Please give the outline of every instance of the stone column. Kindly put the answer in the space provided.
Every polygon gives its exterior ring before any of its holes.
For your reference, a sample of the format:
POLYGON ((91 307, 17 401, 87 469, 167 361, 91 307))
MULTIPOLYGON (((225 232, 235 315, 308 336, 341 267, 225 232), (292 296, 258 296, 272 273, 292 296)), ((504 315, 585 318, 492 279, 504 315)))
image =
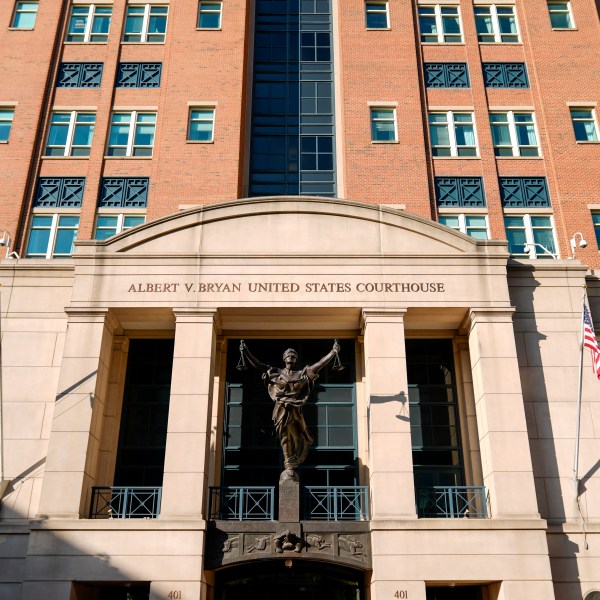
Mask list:
POLYGON ((490 498, 491 518, 539 518, 518 363, 512 319, 512 310, 502 309, 471 309, 469 319, 469 345, 484 485, 490 498))
POLYGON ((91 309, 69 308, 67 329, 59 379, 40 502, 39 515, 44 517, 71 518, 87 517, 92 487, 95 483, 112 345, 113 333, 119 324, 107 309, 91 309))
POLYGON ((455 338, 455 369, 457 377, 457 388, 462 391, 462 403, 459 410, 460 420, 460 430, 462 442, 465 473, 465 485, 471 485, 478 486, 483 484, 478 430, 473 387, 473 379, 468 341, 466 337, 461 336, 455 338))
POLYGON ((202 518, 208 480, 208 468, 213 386, 215 371, 215 354, 218 316, 216 309, 175 309, 176 325, 174 355, 168 422, 161 511, 161 518, 202 518))
POLYGON ((363 314, 363 325, 366 377, 366 387, 368 398, 369 474, 370 495, 373 499, 371 509, 371 520, 416 518, 408 395, 404 330, 404 310, 364 309, 363 314))

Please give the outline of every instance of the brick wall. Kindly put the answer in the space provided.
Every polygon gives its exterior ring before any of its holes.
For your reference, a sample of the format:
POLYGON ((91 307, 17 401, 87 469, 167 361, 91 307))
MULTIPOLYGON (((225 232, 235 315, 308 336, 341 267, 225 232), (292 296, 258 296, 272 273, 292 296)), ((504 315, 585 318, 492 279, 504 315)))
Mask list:
MULTIPOLYGON (((600 204, 600 144, 576 144, 567 103, 586 103, 593 107, 600 97, 600 72, 596 66, 600 49, 600 24, 595 0, 572 0, 576 30, 552 30, 545 0, 516 1, 521 44, 478 44, 472 1, 460 0, 464 44, 420 44, 416 2, 389 0, 390 30, 366 30, 363 0, 334 0, 337 26, 336 78, 338 142, 338 169, 344 184, 339 195, 350 200, 405 205, 407 211, 435 219, 434 176, 483 176, 492 237, 505 239, 498 176, 542 176, 547 178, 561 256, 570 255, 569 239, 579 230, 590 243, 577 257, 596 268, 600 262, 589 205, 600 204), (474 113, 479 149, 478 158, 432 158, 428 148, 427 107, 467 108, 474 113), (535 112, 542 158, 495 158, 488 116, 489 108, 531 107, 535 112), (467 62, 472 86, 464 89, 425 88, 422 73, 423 62, 467 62), (526 62, 531 87, 527 89, 485 88, 481 62, 526 62), (399 143, 375 144, 370 141, 369 102, 396 106, 399 143)), ((14 3, 3 3, 0 9, 0 74, 3 83, 0 102, 18 102, 9 144, 0 144, 0 225, 7 228, 23 252, 34 184, 38 176, 86 176, 86 186, 78 238, 92 237, 101 176, 151 177, 147 214, 149 220, 179 210, 178 206, 227 200, 244 196, 246 107, 250 94, 246 88, 251 26, 251 1, 228 0, 224 3, 221 31, 196 30, 198 0, 171 0, 165 44, 121 44, 126 1, 114 0, 110 33, 107 44, 63 44, 69 5, 61 0, 41 2, 34 31, 9 31, 14 3), (51 106, 94 108, 98 115, 90 158, 41 158, 51 106), (157 107, 156 139, 152 158, 104 158, 112 107, 157 107), (118 62, 163 62, 162 81, 159 89, 113 88, 118 62), (55 88, 56 69, 59 62, 104 62, 101 88, 55 88), (215 104, 216 112, 214 144, 186 143, 189 105, 194 102, 215 104)))

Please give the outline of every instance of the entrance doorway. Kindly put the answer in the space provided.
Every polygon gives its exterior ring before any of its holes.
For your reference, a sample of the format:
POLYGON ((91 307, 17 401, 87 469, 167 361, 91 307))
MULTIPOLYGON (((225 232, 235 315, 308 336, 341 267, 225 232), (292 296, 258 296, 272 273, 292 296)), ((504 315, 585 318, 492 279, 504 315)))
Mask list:
POLYGON ((353 569, 309 561, 292 560, 288 561, 279 560, 277 561, 262 561, 231 568, 217 572, 215 600, 247 600, 251 598, 259 598, 263 600, 344 600, 364 600, 364 573, 353 569))

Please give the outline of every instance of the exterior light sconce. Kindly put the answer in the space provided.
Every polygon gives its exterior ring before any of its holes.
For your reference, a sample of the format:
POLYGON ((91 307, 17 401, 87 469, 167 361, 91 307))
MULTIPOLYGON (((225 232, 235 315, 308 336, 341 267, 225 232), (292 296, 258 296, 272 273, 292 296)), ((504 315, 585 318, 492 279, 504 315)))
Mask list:
POLYGON ((536 248, 540 248, 544 253, 550 256, 554 259, 558 258, 557 254, 553 253, 547 248, 543 245, 539 243, 525 243, 524 246, 524 252, 529 254, 531 259, 531 255, 536 248))
POLYGON ((575 259, 576 255, 577 247, 577 235, 580 239, 579 243, 579 247, 584 248, 588 245, 581 232, 576 232, 573 236, 570 242, 572 253, 571 259, 575 259))
POLYGON ((6 253, 5 258, 10 259, 18 259, 21 257, 15 252, 11 252, 11 239, 8 231, 4 230, 1 235, 0 240, 0 247, 6 247, 6 253))

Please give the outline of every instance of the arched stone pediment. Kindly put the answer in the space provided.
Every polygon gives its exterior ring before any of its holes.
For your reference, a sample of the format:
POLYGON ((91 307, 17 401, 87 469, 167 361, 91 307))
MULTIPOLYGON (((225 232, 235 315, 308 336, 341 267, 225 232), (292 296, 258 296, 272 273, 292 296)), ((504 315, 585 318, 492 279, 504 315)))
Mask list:
POLYGON ((431 221, 411 214, 377 205, 314 197, 275 197, 271 198, 256 198, 202 206, 164 217, 104 241, 77 242, 76 256, 89 253, 102 254, 124 253, 140 255, 296 255, 362 256, 377 255, 405 255, 436 256, 469 254, 484 255, 506 255, 505 244, 496 242, 481 242, 431 221))

